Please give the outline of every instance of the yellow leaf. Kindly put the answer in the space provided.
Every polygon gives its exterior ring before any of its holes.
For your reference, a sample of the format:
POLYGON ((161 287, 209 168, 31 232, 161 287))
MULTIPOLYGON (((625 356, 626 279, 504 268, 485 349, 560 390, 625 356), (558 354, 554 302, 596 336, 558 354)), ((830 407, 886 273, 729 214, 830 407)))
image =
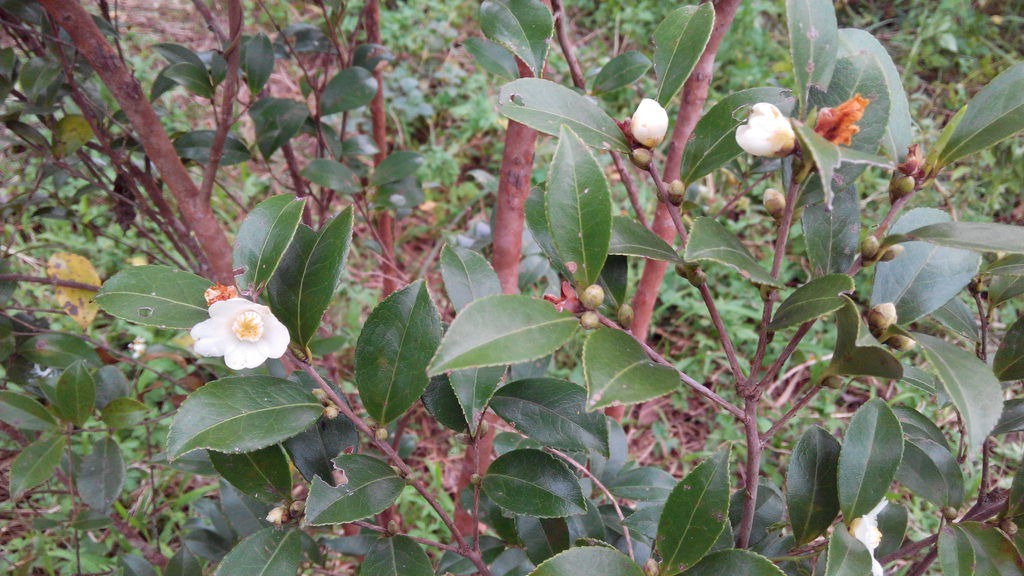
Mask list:
POLYGON ((53 153, 58 157, 64 157, 73 154, 92 139, 94 134, 88 121, 82 115, 67 115, 57 123, 54 135, 54 142, 52 148, 53 153))
MULTIPOLYGON (((89 260, 79 255, 68 253, 55 253, 50 257, 47 267, 47 276, 52 279, 57 279, 98 286, 102 283, 95 269, 89 260)), ((99 308, 93 301, 96 291, 62 286, 56 286, 55 296, 60 306, 84 329, 90 325, 97 315, 99 308)))

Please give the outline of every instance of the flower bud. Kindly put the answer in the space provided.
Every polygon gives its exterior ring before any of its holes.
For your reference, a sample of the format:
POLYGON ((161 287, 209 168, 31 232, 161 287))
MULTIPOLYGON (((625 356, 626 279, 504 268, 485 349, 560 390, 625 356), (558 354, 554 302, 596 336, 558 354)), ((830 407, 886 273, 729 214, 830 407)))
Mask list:
POLYGON ((470 480, 470 484, 476 486, 474 485, 478 485, 482 482, 482 478, 479 474, 475 473, 471 475, 470 480))
POLYGON ((694 262, 688 262, 686 263, 681 263, 676 265, 675 269, 677 274, 687 279, 690 284, 695 287, 698 287, 706 283, 707 279, 706 275, 700 267, 698 263, 694 262))
POLYGON ((585 311, 580 318, 580 323, 583 328, 587 330, 591 330, 597 328, 600 324, 600 319, 596 312, 590 311, 585 311))
POLYGON ((268 513, 266 517, 267 521, 276 526, 281 526, 288 518, 288 512, 286 507, 282 506, 277 506, 268 513))
POLYGON ((887 302, 875 306, 870 309, 867 315, 867 321, 871 333, 877 337, 891 326, 897 321, 897 313, 895 304, 891 302, 887 302))
POLYGON ((844 379, 837 375, 832 375, 823 379, 820 383, 821 386, 832 389, 841 389, 844 383, 844 379))
POLYGON ((294 500, 289 507, 289 512, 290 516, 296 517, 301 516, 304 512, 306 504, 304 500, 294 500))
POLYGON ((585 308, 592 310, 597 308, 603 304, 604 300, 604 290, 599 284, 593 284, 589 286, 580 294, 579 299, 585 308))
POLYGON ((957 508, 950 506, 942 508, 942 515, 946 520, 951 522, 957 519, 959 514, 957 508))
POLYGON ((747 123, 738 127, 735 136, 737 144, 746 152, 755 156, 770 157, 782 157, 792 153, 796 141, 795 134, 788 118, 784 116, 777 107, 769 103, 758 103, 753 106, 747 123))
POLYGON ((686 198, 686 186, 681 180, 675 179, 669 184, 668 189, 669 189, 668 200, 673 205, 678 206, 682 205, 686 198))
POLYGON ((904 175, 895 177, 891 180, 888 192, 889 194, 890 202, 894 203, 912 193, 916 187, 916 182, 913 177, 904 175))
POLYGON ((776 289, 775 287, 765 284, 754 284, 758 288, 761 299, 766 302, 771 298, 773 293, 776 289))
POLYGON ((331 420, 336 419, 339 415, 339 410, 335 405, 330 405, 325 407, 323 411, 323 415, 326 419, 331 420))
POLYGON ((885 345, 895 350, 905 352, 913 349, 916 345, 916 341, 913 339, 903 335, 896 334, 887 338, 884 342, 885 345))
POLYGON ((487 435, 489 431, 490 425, 486 419, 482 419, 478 426, 478 437, 482 437, 487 435))
POLYGON ((312 395, 317 398, 317 400, 323 403, 327 400, 327 395, 325 391, 319 388, 315 388, 317 389, 312 389, 312 395))
POLYGON ((392 534, 396 534, 400 533, 400 526, 396 520, 393 519, 388 521, 386 529, 388 533, 392 534))
POLYGON ((864 262, 872 261, 878 254, 880 246, 879 240, 874 236, 869 235, 861 242, 860 249, 861 255, 864 262))
POLYGON ((889 246, 881 256, 879 260, 883 262, 887 262, 891 261, 895 259, 903 253, 905 249, 902 245, 897 244, 895 245, 889 246))
POLYGON ((1008 535, 1012 536, 1016 534, 1018 530, 1017 525, 1009 518, 1005 518, 1000 522, 999 527, 1002 531, 1008 535))
POLYGON ((387 429, 382 427, 377 429, 375 433, 376 439, 381 442, 387 441, 389 434, 387 429))
POLYGON ((465 433, 457 433, 454 437, 457 442, 464 445, 470 443, 470 436, 465 433))
POLYGON ((669 120, 666 110, 655 100, 644 98, 639 105, 631 118, 630 129, 634 139, 646 148, 653 148, 663 141, 667 132, 669 120))
POLYGON ((781 219, 786 209, 787 203, 785 196, 778 190, 774 188, 769 188, 764 191, 763 203, 767 211, 773 218, 777 220, 781 219))
POLYGON ((630 328, 634 319, 634 309, 628 304, 622 304, 617 311, 617 319, 619 323, 623 328, 628 329, 630 328))
POLYGON ((630 157, 634 165, 643 170, 647 170, 652 162, 653 156, 650 150, 645 148, 637 148, 632 150, 630 157))
POLYGON ((648 558, 644 566, 644 572, 645 576, 659 576, 660 572, 660 567, 658 562, 653 558, 648 558))

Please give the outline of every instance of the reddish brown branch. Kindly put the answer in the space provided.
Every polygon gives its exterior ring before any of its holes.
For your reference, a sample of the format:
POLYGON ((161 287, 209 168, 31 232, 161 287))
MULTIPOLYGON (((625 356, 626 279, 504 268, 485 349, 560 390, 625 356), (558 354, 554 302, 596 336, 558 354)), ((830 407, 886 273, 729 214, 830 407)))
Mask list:
MULTIPOLYGON (((232 123, 232 116, 239 86, 240 46, 242 27, 243 10, 240 0, 228 0, 227 7, 230 35, 229 42, 224 51, 224 57, 227 63, 227 71, 222 94, 222 102, 213 141, 210 150, 210 158, 205 168, 200 188, 200 196, 205 202, 209 203, 217 174, 232 123)), ((196 5, 203 5, 200 0, 196 5)))

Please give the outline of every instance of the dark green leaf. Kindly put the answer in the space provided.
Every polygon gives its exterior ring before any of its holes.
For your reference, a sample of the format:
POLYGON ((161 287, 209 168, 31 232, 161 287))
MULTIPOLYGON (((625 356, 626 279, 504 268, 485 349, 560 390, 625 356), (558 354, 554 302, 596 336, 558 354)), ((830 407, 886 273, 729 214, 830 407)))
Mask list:
POLYGON ((345 479, 334 488, 319 478, 314 478, 306 505, 307 522, 312 525, 339 524, 359 520, 381 512, 395 501, 405 486, 405 482, 386 462, 370 456, 359 454, 340 455, 334 460, 336 468, 344 473, 345 479))
POLYGON ((781 287, 781 283, 770 275, 757 261, 735 235, 713 219, 706 217, 698 217, 693 223, 685 252, 686 261, 700 261, 709 260, 730 266, 740 272, 742 276, 758 284, 781 287))
POLYGON ((850 534, 845 526, 840 525, 836 527, 829 540, 825 576, 864 576, 872 573, 872 556, 864 544, 850 534))
POLYGON ((590 147, 615 150, 624 153, 629 153, 630 149, 623 133, 614 120, 590 100, 570 89, 550 81, 534 78, 524 78, 504 85, 500 90, 498 111, 507 117, 544 133, 557 136, 564 125, 571 129, 590 147))
POLYGON ((492 41, 508 49, 527 65, 536 77, 541 77, 546 59, 549 40, 553 31, 553 21, 551 13, 545 5, 536 0, 487 0, 481 4, 479 16, 482 31, 492 41))
POLYGON ((803 111, 807 112, 808 93, 811 86, 816 86, 821 89, 825 88, 831 80, 835 65, 838 46, 838 33, 835 11, 831 0, 786 0, 786 10, 793 69, 797 87, 797 92, 803 111))
POLYGON ((23 359, 42 366, 63 369, 77 362, 82 362, 92 367, 100 366, 101 362, 97 353, 87 341, 69 334, 57 333, 44 333, 27 339, 18 345, 18 350, 23 359))
POLYGON ((903 160, 911 142, 912 124, 907 96, 899 72, 887 51, 878 40, 867 31, 853 28, 839 29, 840 54, 844 55, 863 54, 869 56, 877 61, 876 66, 881 69, 889 97, 888 120, 882 144, 888 156, 894 159, 903 160))
POLYGON ((936 389, 935 378, 931 374, 913 366, 908 366, 904 368, 901 380, 920 390, 928 394, 936 394, 936 389))
POLYGON ((839 309, 844 305, 845 301, 840 295, 854 292, 854 283, 852 278, 844 274, 831 274, 811 281, 796 290, 780 305, 768 329, 775 330, 804 323, 811 320, 839 309))
POLYGON ((970 308, 959 297, 955 297, 933 312, 930 316, 957 335, 962 336, 972 341, 977 341, 979 337, 978 325, 970 308))
POLYGON ((645 75, 652 65, 650 60, 643 54, 637 51, 630 50, 622 53, 615 57, 602 67, 596 76, 591 87, 591 92, 595 94, 608 93, 631 85, 645 75))
POLYGON ((182 545, 180 549, 172 556, 164 570, 164 576, 202 576, 203 574, 199 561, 187 545, 182 545))
POLYGON ((877 558, 883 557, 896 551, 903 545, 908 524, 908 513, 905 507, 895 502, 889 502, 877 516, 879 530, 882 534, 882 540, 875 552, 877 558))
POLYGON ((1020 276, 1024 275, 1024 255, 1016 254, 1010 254, 1000 258, 986 268, 985 273, 993 275, 1001 275, 1020 276))
POLYGON ((841 147, 827 140, 809 127, 799 122, 794 122, 793 127, 802 148, 813 161, 817 169, 819 178, 817 182, 821 185, 823 202, 827 209, 831 209, 833 204, 833 186, 841 186, 847 184, 846 179, 837 170, 845 165, 866 166, 875 166, 887 169, 893 168, 893 164, 882 157, 869 153, 859 151, 853 148, 841 147))
POLYGON ((1000 74, 970 100, 966 106, 961 120, 955 125, 944 146, 938 146, 938 165, 943 166, 995 144, 1024 129, 1024 63, 1017 63, 1000 74))
POLYGON ((585 342, 582 355, 588 393, 587 410, 594 410, 613 405, 629 405, 661 396, 677 389, 680 384, 679 375, 673 368, 655 363, 632 336, 621 331, 602 327, 592 332, 585 342))
POLYGON ((482 482, 483 491, 498 505, 514 513, 545 518, 570 516, 585 513, 586 503, 577 479, 558 458, 542 451, 530 449, 518 449, 500 456, 492 462, 482 482))
POLYGON ((500 388, 491 399, 490 407, 500 416, 529 437, 548 446, 565 450, 581 450, 592 449, 608 455, 608 434, 603 414, 586 412, 586 391, 575 384, 563 380, 540 378, 514 381, 500 388))
POLYGON ((786 476, 787 485, 786 500, 790 521, 797 544, 805 544, 824 532, 832 523, 839 511, 837 472, 840 450, 840 444, 832 435, 815 425, 804 433, 794 449, 786 476))
POLYGON ((323 407, 311 393, 309 388, 298 383, 269 376, 234 376, 210 382, 191 394, 182 405, 171 424, 167 449, 170 458, 175 459, 193 450, 202 448, 235 453, 248 452, 280 442, 303 431, 323 413, 323 407))
POLYGON ((286 194, 272 197, 260 203, 250 212, 240 226, 234 245, 233 256, 233 264, 236 269, 242 269, 241 275, 237 277, 241 289, 261 290, 263 285, 273 276, 296 231, 306 202, 286 194))
POLYGON ((539 564, 561 552, 569 549, 571 544, 569 529, 565 518, 536 518, 528 516, 517 515, 514 519, 518 538, 522 542, 529 560, 535 564, 539 564))
POLYGON ((448 244, 442 251, 440 259, 441 265, 441 271, 446 290, 456 312, 460 311, 473 301, 484 297, 501 294, 501 288, 499 280, 491 266, 483 256, 472 250, 448 244))
POLYGON ((995 278, 990 285, 988 291, 988 298, 991 306, 995 307, 1024 293, 1024 276, 1000 276, 995 278))
POLYGON ((516 80, 519 76, 518 67, 514 55, 503 47, 483 38, 471 37, 464 40, 463 45, 481 68, 492 74, 508 81, 516 80))
POLYGON ((954 525, 945 528, 939 532, 938 549, 938 557, 939 563, 945 576, 975 576, 975 554, 970 540, 960 527, 954 525))
MULTIPOLYGON (((198 130, 183 134, 174 140, 175 149, 181 158, 205 164, 210 161, 212 144, 214 140, 215 132, 211 130, 198 130)), ((228 166, 245 162, 251 159, 251 154, 245 143, 238 137, 229 133, 222 151, 220 165, 228 166)))
POLYGON ((430 382, 421 399, 428 412, 440 423, 450 429, 460 432, 468 431, 468 424, 460 402, 453 389, 446 374, 431 377, 430 382))
POLYGON ((964 480, 960 465, 947 447, 926 439, 908 438, 905 443, 903 457, 896 479, 917 495, 940 507, 951 506, 957 509, 964 501, 964 480))
POLYGON ((506 370, 506 366, 495 366, 493 367, 470 368, 462 370, 452 371, 449 375, 449 383, 455 394, 466 420, 469 424, 469 432, 475 435, 484 412, 490 400, 506 370))
POLYGON ((1004 516, 1008 518, 1014 518, 1020 515, 1024 510, 1024 466, 1019 465, 1014 475, 1010 489, 1007 496, 1006 510, 1004 516))
POLYGON ((894 478, 901 461, 904 444, 901 425, 897 417, 883 400, 876 398, 870 400, 858 409, 851 421, 845 436, 838 463, 838 486, 839 502, 844 518, 849 522, 870 512, 883 498, 894 478))
POLYGON ((54 410, 59 418, 72 423, 77 426, 82 426, 92 414, 95 404, 96 387, 94 378, 83 361, 78 361, 67 367, 58 379, 52 399, 54 410))
POLYGON ((862 335, 862 322, 856 306, 849 297, 843 296, 845 304, 835 313, 838 327, 835 351, 831 362, 826 374, 873 376, 890 379, 898 379, 902 377, 903 371, 899 362, 889 351, 878 344, 869 334, 862 335), (862 338, 867 341, 867 345, 860 345, 862 338))
POLYGON ((683 261, 673 248, 652 231, 630 217, 624 216, 613 216, 610 243, 608 253, 616 255, 636 256, 650 259, 677 262, 683 261))
MULTIPOLYGON (((857 52, 838 58, 831 81, 824 92, 819 88, 811 88, 809 96, 809 109, 834 108, 858 94, 870 101, 857 123, 859 131, 852 136, 849 148, 844 145, 839 148, 841 153, 850 150, 873 153, 878 151, 886 134, 890 108, 890 96, 885 74, 880 62, 873 54, 866 52, 857 52)), ((863 171, 863 167, 859 166, 852 170, 849 166, 837 172, 836 176, 842 179, 842 183, 851 183, 863 171)))
POLYGON ((0 421, 18 429, 27 430, 50 430, 56 427, 57 423, 53 416, 37 401, 30 397, 3 389, 0 393, 0 421))
POLYGON ((221 476, 240 491, 261 501, 271 503, 286 501, 291 498, 291 474, 287 457, 279 445, 272 445, 259 450, 237 454, 229 454, 209 450, 208 455, 214 467, 221 476))
POLYGON ((13 499, 17 499, 27 491, 52 478, 54 469, 59 465, 65 448, 65 438, 62 434, 51 437, 42 437, 26 447, 15 457, 10 466, 9 491, 13 499))
POLYGON ((529 576, 593 576, 597 575, 618 576, 643 576, 644 572, 628 557, 616 550, 602 546, 574 547, 549 559, 537 567, 529 576))
POLYGON ((184 88, 189 92, 197 96, 208 99, 212 99, 214 92, 214 88, 207 70, 203 65, 196 66, 195 64, 184 62, 181 62, 171 65, 164 69, 161 74, 175 83, 184 88))
POLYGON ((272 527, 268 527, 244 539, 227 554, 217 567, 215 576, 294 576, 299 570, 299 566, 302 558, 301 531, 293 529, 282 530, 272 527))
POLYGON ((676 479, 669 473, 659 468, 649 467, 639 467, 620 472, 613 480, 609 481, 606 486, 612 494, 620 498, 637 501, 665 501, 677 483, 676 479))
POLYGON ((723 575, 748 576, 781 576, 785 574, 768 559, 751 551, 735 549, 719 550, 706 556, 699 563, 686 571, 686 576, 719 576, 723 575))
POLYGON ((378 91, 378 84, 371 71, 359 66, 353 66, 337 73, 326 86, 321 97, 321 114, 325 116, 341 112, 350 111, 366 105, 370 103, 378 91))
POLYGON ((658 525, 657 548, 663 559, 662 574, 672 576, 697 563, 711 548, 728 522, 729 496, 729 450, 727 446, 720 450, 697 467, 678 483, 667 500, 658 525))
POLYGON ((119 446, 112 438, 106 437, 95 443, 90 454, 82 459, 82 463, 75 475, 75 483, 80 497, 90 508, 100 511, 107 511, 116 500, 124 485, 126 472, 124 460, 119 446))
POLYGON ((996 377, 1001 381, 1010 381, 1024 379, 1024 316, 1020 316, 1008 329, 997 351, 994 359, 993 368, 996 377))
POLYGON ((1017 254, 1024 254, 1024 227, 990 222, 953 222, 947 221, 915 228, 904 233, 909 238, 923 241, 933 244, 982 252, 1007 252, 1017 254))
POLYGON ((314 183, 328 189, 347 194, 357 193, 362 189, 358 177, 348 166, 334 160, 326 158, 319 158, 310 162, 301 172, 302 176, 314 183))
POLYGON ((942 432, 931 419, 914 409, 902 406, 897 406, 892 408, 902 426, 903 432, 908 439, 921 440, 926 440, 939 445, 949 450, 949 444, 942 432))
POLYGON ((246 78, 247 85, 252 94, 259 94, 269 79, 275 64, 275 55, 273 47, 268 37, 262 33, 258 33, 247 41, 244 47, 244 56, 241 62, 241 66, 246 78))
POLYGON ((1012 541, 1001 531, 995 527, 979 522, 961 522, 953 527, 963 534, 970 543, 975 555, 974 574, 989 576, 1019 576, 1024 573, 1024 560, 1012 541))
POLYGON ((342 415, 333 419, 321 418, 306 430, 284 442, 284 447, 288 452, 294 465, 307 480, 312 481, 313 477, 318 475, 323 479, 332 481, 331 472, 333 468, 332 460, 348 448, 358 445, 358 436, 354 425, 342 415))
POLYGON ((801 220, 809 259, 816 275, 831 273, 843 273, 847 271, 859 252, 860 234, 860 206, 856 187, 851 186, 835 193, 831 211, 823 201, 806 206, 801 220))
POLYGON ((667 106, 680 90, 696 65, 710 38, 715 18, 714 6, 706 3, 698 5, 689 5, 680 7, 669 13, 656 29, 654 33, 655 48, 654 59, 654 66, 658 79, 658 89, 656 100, 663 106, 667 106))
POLYGON ((1003 434, 1020 431, 1024 431, 1024 399, 1016 398, 1005 401, 1003 412, 997 425, 993 430, 991 434, 1003 434))
POLYGON ((257 101, 249 110, 249 114, 255 126, 258 147, 264 158, 268 158, 279 148, 285 144, 298 133, 308 117, 309 113, 305 103, 288 99, 265 97, 257 101))
POLYGON ((410 151, 397 151, 386 157, 376 169, 370 181, 371 185, 378 186, 402 180, 407 177, 414 175, 419 168, 423 163, 423 158, 420 154, 410 151))
POLYGON ((130 427, 138 423, 146 417, 150 410, 145 404, 132 398, 123 397, 114 399, 101 410, 101 420, 110 427, 114 429, 121 429, 130 427))
POLYGON ((95 299, 98 305, 109 314, 134 323, 167 328, 189 329, 196 324, 209 318, 208 308, 203 294, 213 283, 196 275, 164 266, 151 265, 147 266, 126 267, 104 283, 95 299))
POLYGON ((376 541, 366 554, 359 571, 359 576, 434 576, 434 571, 430 559, 419 545, 407 536, 397 535, 390 537, 383 537, 376 541))

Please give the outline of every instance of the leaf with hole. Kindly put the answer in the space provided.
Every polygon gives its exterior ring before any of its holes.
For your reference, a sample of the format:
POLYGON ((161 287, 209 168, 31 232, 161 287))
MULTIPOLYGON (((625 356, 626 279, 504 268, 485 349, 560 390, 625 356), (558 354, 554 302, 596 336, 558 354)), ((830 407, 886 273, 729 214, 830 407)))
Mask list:
POLYGON ((370 456, 361 454, 343 454, 334 460, 336 469, 343 472, 345 478, 335 486, 331 486, 318 477, 314 478, 306 505, 306 515, 308 523, 312 525, 338 524, 356 521, 376 514, 391 506, 405 487, 405 482, 386 462, 370 456))
POLYGON ((122 319, 134 323, 165 328, 187 329, 209 318, 208 308, 203 294, 213 283, 196 275, 164 266, 148 265, 125 268, 105 282, 96 296, 96 302, 105 312, 122 319))

